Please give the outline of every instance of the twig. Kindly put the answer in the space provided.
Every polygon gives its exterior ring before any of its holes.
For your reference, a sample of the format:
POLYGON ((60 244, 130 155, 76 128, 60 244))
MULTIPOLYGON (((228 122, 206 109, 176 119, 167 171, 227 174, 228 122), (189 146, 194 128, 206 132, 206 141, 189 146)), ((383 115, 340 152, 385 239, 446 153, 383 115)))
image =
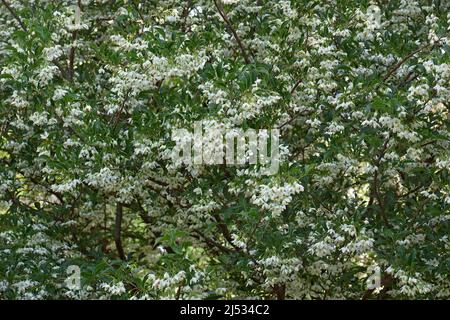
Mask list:
POLYGON ((145 19, 140 10, 138 5, 135 5, 137 4, 133 1, 131 1, 131 3, 134 8, 137 12, 139 16, 143 23, 145 22, 145 19))
POLYGON ((295 84, 291 90, 290 92, 291 94, 292 95, 301 83, 302 81, 300 78, 295 84))
POLYGON ((28 32, 28 30, 23 22, 14 10, 6 0, 2 0, 2 2, 14 18, 19 24, 21 27, 23 31, 28 32))
POLYGON ((235 253, 235 251, 227 247, 226 247, 219 243, 205 236, 202 232, 198 230, 194 230, 194 232, 200 236, 205 242, 206 244, 212 248, 214 247, 225 253, 230 254, 235 253))
MULTIPOLYGON (((24 23, 23 22, 14 10, 6 0, 1 0, 2 2, 10 13, 19 24, 22 30, 26 32, 28 32, 28 30, 24 23)), ((65 80, 67 77, 64 68, 55 60, 50 61, 56 66, 57 66, 61 73, 61 75, 65 80)))
POLYGON ((411 58, 417 53, 425 49, 430 46, 430 44, 426 44, 413 51, 407 55, 392 68, 391 69, 385 76, 383 79, 383 82, 387 81, 405 62, 411 58))
POLYGON ((227 241, 236 251, 240 252, 242 251, 241 248, 237 247, 233 242, 230 231, 229 231, 228 227, 218 213, 214 213, 213 216, 215 219, 217 223, 217 227, 227 241))
POLYGON ((192 0, 188 0, 185 7, 184 7, 182 15, 182 31, 185 32, 187 31, 187 19, 191 10, 192 2, 192 0))
POLYGON ((238 44, 241 50, 244 60, 246 64, 250 64, 251 62, 246 50, 239 36, 236 31, 233 27, 229 19, 229 18, 224 10, 223 6, 220 0, 214 0, 214 3, 220 15, 230 30, 238 44))
POLYGON ((182 291, 182 287, 183 287, 184 280, 182 280, 179 285, 177 289, 176 297, 175 298, 176 300, 180 300, 181 295, 182 291))
POLYGON ((121 105, 115 116, 112 121, 113 121, 113 130, 114 132, 118 124, 120 117, 127 102, 132 89, 130 88, 126 93, 121 105))
POLYGON ((281 129, 285 126, 289 124, 295 120, 299 117, 302 116, 306 116, 312 113, 314 111, 312 110, 304 110, 304 111, 298 114, 293 116, 288 120, 279 126, 278 125, 278 129, 281 129))

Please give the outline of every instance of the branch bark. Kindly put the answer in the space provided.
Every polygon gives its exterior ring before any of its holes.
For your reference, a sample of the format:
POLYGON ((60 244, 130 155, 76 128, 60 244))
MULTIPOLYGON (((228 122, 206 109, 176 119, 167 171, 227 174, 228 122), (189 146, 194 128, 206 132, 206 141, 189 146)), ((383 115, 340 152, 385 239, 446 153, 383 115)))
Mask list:
POLYGON ((28 32, 28 30, 24 23, 23 22, 14 10, 6 0, 1 0, 2 2, 10 13, 19 24, 22 30, 26 32, 28 32))
POLYGON ((185 32, 186 32, 188 28, 187 27, 187 19, 191 10, 192 4, 192 0, 188 0, 185 7, 184 7, 182 15, 182 31, 185 32))
POLYGON ((115 131, 119 121, 122 113, 128 100, 129 96, 131 92, 131 89, 129 89, 126 93, 124 98, 119 109, 114 116, 112 120, 112 130, 115 131))
POLYGON ((291 96, 296 90, 301 83, 302 81, 302 79, 299 79, 295 84, 291 90, 291 92, 290 90, 291 96))
POLYGON ((224 237, 227 242, 238 252, 239 252, 243 251, 233 243, 233 238, 232 240, 231 234, 226 224, 223 220, 218 213, 213 214, 213 216, 215 219, 217 223, 217 227, 224 237))
POLYGON ((407 55, 392 68, 390 70, 385 76, 383 79, 383 82, 385 82, 402 66, 405 62, 411 58, 417 53, 425 49, 430 46, 430 44, 426 44, 413 51, 407 55))
POLYGON ((121 237, 122 227, 123 209, 123 205, 121 204, 117 204, 116 208, 115 223, 114 238, 117 251, 120 258, 122 260, 126 261, 126 256, 123 247, 121 237))
POLYGON ((379 187, 380 189, 379 172, 379 167, 382 159, 387 149, 390 138, 388 137, 382 147, 377 157, 374 162, 374 165, 378 168, 374 173, 373 183, 370 200, 369 201, 369 207, 374 202, 373 198, 376 198, 380 211, 380 216, 385 226, 389 227, 390 225, 386 212, 384 204, 384 200, 381 197, 379 187))
POLYGON ((278 300, 285 300, 286 286, 285 284, 277 284, 273 286, 273 292, 278 300))
POLYGON ((251 62, 249 56, 243 43, 236 31, 233 27, 229 18, 224 9, 222 4, 220 0, 214 0, 214 3, 220 15, 228 27, 239 46, 246 64, 250 64, 251 62))

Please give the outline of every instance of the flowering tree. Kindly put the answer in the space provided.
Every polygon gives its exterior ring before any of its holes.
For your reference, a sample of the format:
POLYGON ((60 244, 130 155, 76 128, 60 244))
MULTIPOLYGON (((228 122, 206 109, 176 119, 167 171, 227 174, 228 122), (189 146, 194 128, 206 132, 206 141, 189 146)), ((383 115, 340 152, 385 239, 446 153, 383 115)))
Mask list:
POLYGON ((275 299, 450 298, 449 82, 450 78, 448 24, 450 17, 447 1, 394 0, 390 1, 224 0, 32 1, 0 0, 0 299, 82 298, 189 299, 271 298, 275 299), (224 130, 279 130, 279 169, 274 175, 261 174, 258 164, 225 165, 188 164, 172 161, 173 131, 183 129, 191 133, 196 120, 224 130), (67 281, 69 267, 78 266, 80 284, 71 287, 67 281))

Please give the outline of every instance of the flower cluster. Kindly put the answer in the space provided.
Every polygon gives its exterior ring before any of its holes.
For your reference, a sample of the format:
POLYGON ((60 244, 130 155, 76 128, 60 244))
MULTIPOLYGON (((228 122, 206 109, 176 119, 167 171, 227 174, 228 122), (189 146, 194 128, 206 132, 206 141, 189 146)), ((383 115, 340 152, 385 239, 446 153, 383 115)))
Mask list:
MULTIPOLYGON (((445 1, 397 0, 379 6, 377 1, 240 0, 144 1, 34 1, 31 7, 26 1, 10 0, 0 3, 0 217, 0 299, 188 299, 250 298, 273 299, 450 298, 449 243, 450 217, 449 153, 450 50, 448 5, 445 1), (211 142, 203 151, 203 163, 173 162, 171 156, 176 142, 191 141, 194 148, 201 142, 188 129, 172 140, 175 129, 191 128, 200 121, 216 129, 232 131, 236 138, 248 139, 241 132, 279 132, 279 169, 272 175, 264 175, 256 163, 210 165, 217 147, 211 142), (69 266, 78 266, 81 272, 78 286, 67 286, 69 266), (374 272, 380 287, 371 288, 374 272)), ((205 133, 205 143, 217 138, 205 133)), ((256 155, 244 150, 246 159, 256 155)))

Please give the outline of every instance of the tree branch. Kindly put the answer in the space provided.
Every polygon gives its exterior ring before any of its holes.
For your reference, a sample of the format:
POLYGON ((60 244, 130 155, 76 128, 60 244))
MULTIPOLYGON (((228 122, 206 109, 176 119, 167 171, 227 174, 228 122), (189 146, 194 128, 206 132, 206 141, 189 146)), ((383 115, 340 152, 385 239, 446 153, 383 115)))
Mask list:
POLYGON ((383 79, 383 82, 385 82, 402 66, 405 62, 411 58, 417 53, 425 49, 430 46, 430 44, 426 44, 413 51, 407 55, 392 68, 391 69, 385 76, 383 79))
POLYGON ((285 300, 286 285, 284 284, 277 284, 273 286, 273 292, 278 300, 285 300))
POLYGON ((192 0, 188 0, 185 7, 184 7, 182 15, 182 31, 185 32, 187 31, 187 19, 191 10, 192 2, 192 0))
POLYGON ((126 256, 123 249, 121 237, 122 227, 123 208, 123 204, 117 204, 116 208, 115 223, 114 237, 116 248, 118 252, 120 259, 126 261, 126 256))
POLYGON ((226 24, 233 35, 239 46, 246 64, 250 64, 251 62, 246 50, 240 38, 235 29, 234 29, 228 16, 224 10, 223 6, 220 0, 214 0, 214 3, 220 15, 226 24))
POLYGON ((296 90, 301 83, 302 81, 302 79, 299 79, 295 84, 291 90, 291 92, 290 90, 291 96, 296 90))
POLYGON ((222 234, 226 240, 236 251, 240 252, 242 251, 241 248, 237 247, 233 242, 230 231, 229 231, 228 227, 218 213, 214 213, 213 216, 215 219, 217 223, 217 227, 222 234))
POLYGON ((28 32, 28 30, 24 23, 23 22, 14 10, 6 0, 1 0, 2 2, 10 13, 19 24, 22 30, 26 32, 28 32))
POLYGON ((387 227, 390 226, 386 213, 385 209, 384 202, 381 198, 379 190, 379 175, 378 177, 380 163, 387 149, 390 138, 388 137, 380 150, 377 158, 374 163, 377 168, 377 169, 374 174, 372 192, 371 201, 373 204, 373 197, 375 197, 378 203, 379 209, 380 207, 380 215, 383 222, 387 227))

